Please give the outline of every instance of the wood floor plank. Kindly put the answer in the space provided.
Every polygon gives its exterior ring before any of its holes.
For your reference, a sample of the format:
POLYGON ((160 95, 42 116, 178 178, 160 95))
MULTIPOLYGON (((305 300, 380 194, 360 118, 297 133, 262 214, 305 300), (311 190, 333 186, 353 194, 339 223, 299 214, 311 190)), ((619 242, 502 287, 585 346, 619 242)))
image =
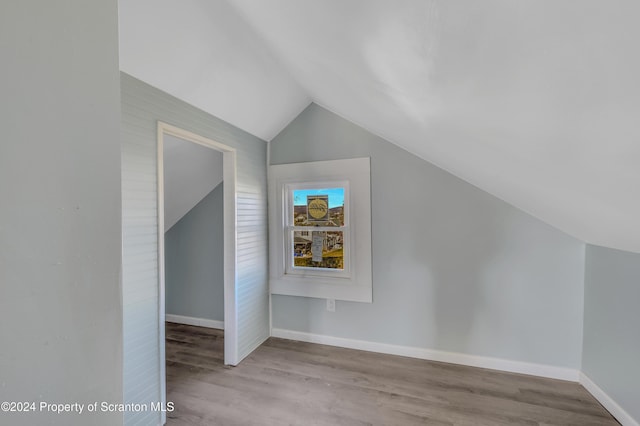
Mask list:
POLYGON ((224 340, 223 331, 177 324, 167 323, 166 335, 167 381, 167 400, 175 403, 176 410, 168 415, 168 425, 176 426, 231 425, 332 425, 407 425, 470 426, 521 425, 525 426, 618 425, 615 420, 584 388, 575 383, 483 369, 272 338, 267 341, 237 367, 223 366, 224 340))

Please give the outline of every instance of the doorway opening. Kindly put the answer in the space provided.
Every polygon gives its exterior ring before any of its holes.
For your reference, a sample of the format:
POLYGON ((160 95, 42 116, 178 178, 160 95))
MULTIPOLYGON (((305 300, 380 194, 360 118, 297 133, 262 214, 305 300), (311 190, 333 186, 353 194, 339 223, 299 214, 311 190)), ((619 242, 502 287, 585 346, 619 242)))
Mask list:
POLYGON ((166 404, 166 385, 165 320, 224 329, 224 364, 233 365, 238 364, 236 290, 236 149, 210 139, 159 121, 157 129, 158 215, 159 318, 160 330, 161 400, 166 404), (185 274, 189 275, 189 294, 179 293, 185 288, 176 283, 176 277, 185 274), (195 235, 196 239, 189 242, 185 250, 181 233, 195 235), (167 313, 167 297, 172 295, 174 299, 169 301, 171 312, 167 313), (199 235, 203 225, 207 230, 207 236, 199 235), (214 298, 223 296, 223 304, 214 298))

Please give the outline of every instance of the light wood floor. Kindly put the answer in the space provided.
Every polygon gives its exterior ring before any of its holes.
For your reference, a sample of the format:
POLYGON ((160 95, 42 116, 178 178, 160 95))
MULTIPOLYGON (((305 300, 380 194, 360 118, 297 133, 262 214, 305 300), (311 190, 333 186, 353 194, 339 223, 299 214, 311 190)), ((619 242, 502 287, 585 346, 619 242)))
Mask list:
POLYGON ((401 357, 271 338, 237 367, 223 366, 223 332, 218 330, 166 323, 167 400, 175 403, 176 410, 168 415, 168 425, 388 425, 577 425, 619 425, 606 410, 579 384, 574 383, 401 357))

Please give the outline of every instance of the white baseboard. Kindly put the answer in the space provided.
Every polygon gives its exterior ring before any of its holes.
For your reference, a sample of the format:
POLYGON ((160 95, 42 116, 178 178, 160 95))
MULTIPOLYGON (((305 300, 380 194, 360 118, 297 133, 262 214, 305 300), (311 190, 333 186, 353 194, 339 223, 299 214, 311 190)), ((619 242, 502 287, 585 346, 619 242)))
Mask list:
POLYGON ((197 326, 217 329, 224 330, 224 322, 222 321, 191 317, 171 314, 166 314, 164 319, 168 322, 197 326))
POLYGON ((580 371, 574 369, 495 358, 412 347, 349 339, 290 330, 274 328, 271 336, 287 339, 367 351, 408 357, 463 365, 517 373, 557 379, 578 382, 580 378, 580 371))
POLYGON ((580 384, 600 402, 623 426, 640 426, 640 424, 634 419, 608 395, 585 374, 581 371, 580 376, 580 384))
POLYGON ((271 336, 275 337, 306 342, 367 351, 463 365, 517 373, 563 380, 578 382, 590 393, 624 426, 640 426, 639 422, 632 417, 586 375, 581 371, 574 369, 488 357, 420 348, 395 345, 329 336, 283 329, 273 328, 271 336))

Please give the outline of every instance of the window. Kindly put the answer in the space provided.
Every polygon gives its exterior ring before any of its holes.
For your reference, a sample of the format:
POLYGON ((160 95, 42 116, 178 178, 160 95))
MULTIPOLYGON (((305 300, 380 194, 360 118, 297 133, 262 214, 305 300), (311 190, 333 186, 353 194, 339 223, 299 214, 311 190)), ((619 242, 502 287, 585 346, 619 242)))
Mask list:
POLYGON ((271 166, 269 183, 270 211, 270 293, 366 302, 372 301, 371 280, 371 254, 370 171, 368 158, 302 163, 271 166))
POLYGON ((345 193, 348 201, 348 182, 326 182, 324 186, 317 183, 308 183, 288 184, 284 185, 285 221, 284 234, 286 263, 285 270, 287 274, 327 276, 329 277, 348 276, 350 262, 348 238, 349 234, 349 228, 348 223, 345 219, 345 193))

